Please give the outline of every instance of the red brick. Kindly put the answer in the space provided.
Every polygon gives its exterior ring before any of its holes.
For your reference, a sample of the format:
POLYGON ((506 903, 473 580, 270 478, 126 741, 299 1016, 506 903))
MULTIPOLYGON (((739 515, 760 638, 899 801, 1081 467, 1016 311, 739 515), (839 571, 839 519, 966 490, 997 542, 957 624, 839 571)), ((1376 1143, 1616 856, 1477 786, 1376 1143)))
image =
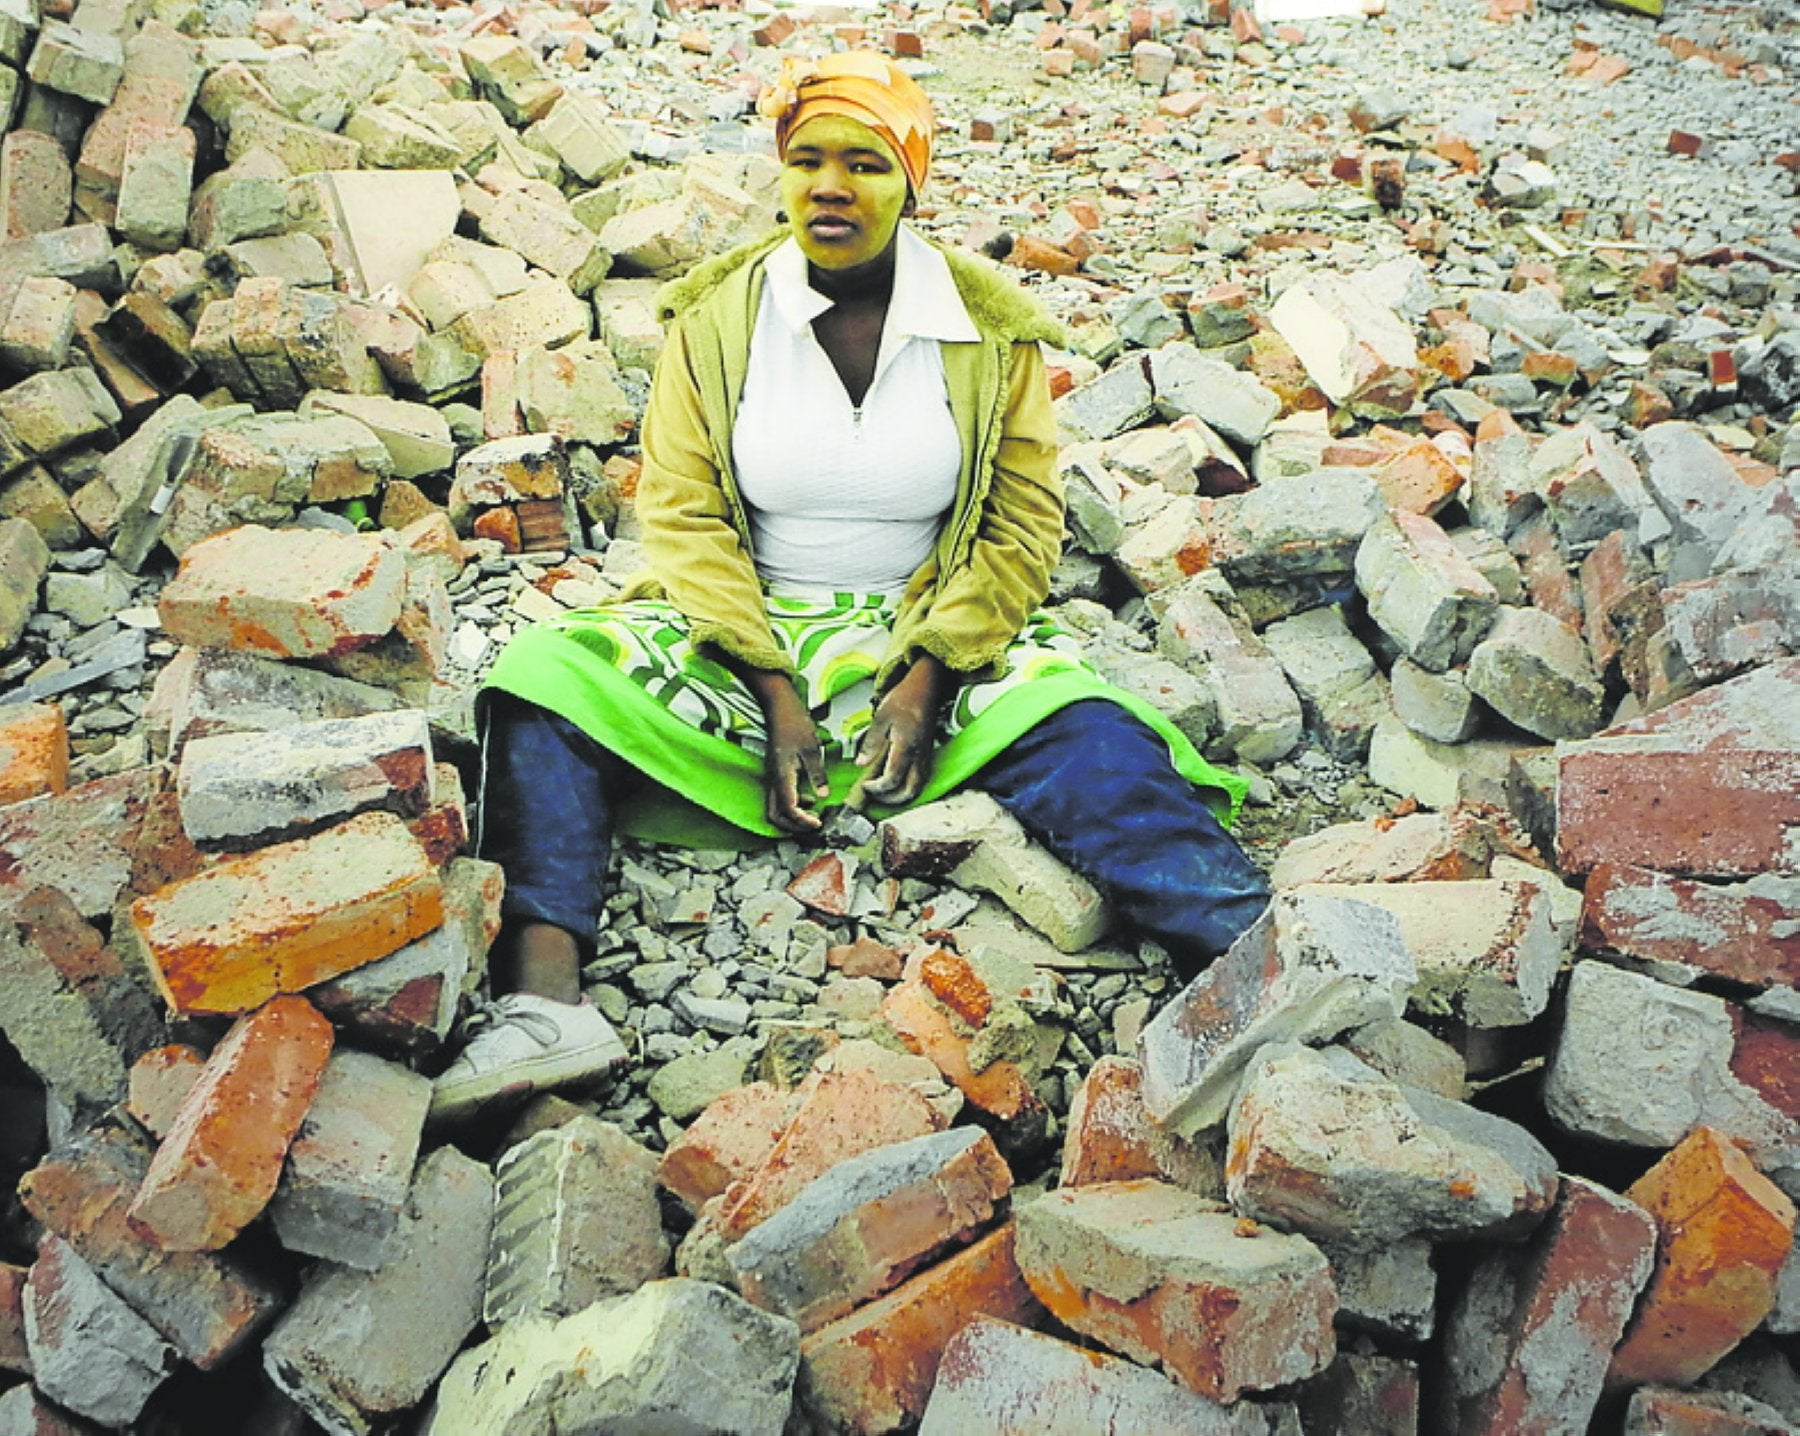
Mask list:
POLYGON ((752 38, 758 46, 779 46, 797 31, 798 25, 790 14, 777 13, 761 26, 752 31, 752 38))
POLYGON ((901 954, 893 948, 865 934, 850 944, 833 947, 827 950, 827 964, 848 977, 872 977, 886 981, 898 981, 902 974, 901 954))
POLYGON ((0 1262, 0 1370, 30 1376, 32 1367, 25 1333, 23 1295, 29 1269, 0 1262))
MULTIPOLYGON (((1017 237, 1006 262, 1016 267, 1061 276, 1073 275, 1079 270, 1080 261, 1066 250, 1044 239, 1029 234, 1017 237)), ((1066 51, 1051 51, 1044 57, 1047 71, 1051 71, 1051 60, 1070 54, 1066 51)), ((1069 62, 1072 71, 1072 55, 1069 62)))
POLYGON ((1764 1101, 1795 1123, 1800 1123, 1800 1028, 1783 1020, 1764 1018, 1733 1005, 1730 1009, 1736 1037, 1729 1067, 1737 1079, 1756 1092, 1764 1101))
POLYGON ((804 1335, 840 1318, 895 1286, 941 1252, 955 1249, 990 1223, 1012 1189, 1012 1176, 989 1134, 963 1126, 880 1148, 839 1164, 809 1185, 805 1204, 785 1207, 725 1254, 739 1291, 751 1302, 792 1318, 804 1335))
POLYGON ((1464 477, 1437 446, 1427 439, 1412 444, 1381 463, 1374 476, 1388 505, 1428 516, 1436 513, 1457 494, 1464 477))
POLYGON ((969 1061, 970 1038, 959 1031, 950 1012, 935 1000, 922 981, 908 980, 891 990, 882 1002, 881 1014, 910 1050, 926 1058, 977 1107, 1002 1121, 1024 1123, 1041 1120, 1045 1110, 1016 1063, 999 1059, 977 1073, 969 1061))
POLYGON ((276 1189, 285 1157, 317 1090, 333 1046, 333 1031, 328 1021, 301 997, 281 996, 236 1023, 212 1054, 179 1110, 127 1213, 133 1228, 165 1251, 215 1251, 227 1244, 264 1209, 276 1189))
POLYGON ((1143 1105, 1140 1067, 1130 1059, 1108 1055, 1093 1064, 1068 1113, 1059 1186, 1069 1187, 1142 1177, 1158 1177, 1199 1195, 1223 1196, 1222 1158, 1213 1147, 1181 1140, 1152 1121, 1143 1105))
POLYGON ((785 1091, 767 1082, 756 1082, 728 1091, 708 1106, 665 1151, 658 1166, 658 1181, 696 1214, 711 1199, 724 1193, 732 1184, 747 1180, 767 1160, 804 1099, 797 1092, 785 1091))
POLYGON ((1606 1384, 1613 1388, 1655 1383, 1687 1385, 1702 1375, 1762 1322, 1774 1304, 1776 1279, 1793 1245, 1795 1205, 1751 1164, 1743 1152, 1711 1127, 1698 1127, 1625 1194, 1652 1214, 1659 1231, 1656 1267, 1627 1334, 1614 1353, 1606 1384))
POLYGON ((1580 595, 1547 515, 1539 515, 1528 521, 1508 543, 1520 563, 1522 574, 1533 605, 1550 613, 1576 632, 1582 631, 1583 621, 1580 595))
POLYGON ((1020 1274, 1014 1256, 1014 1227, 1009 1223, 943 1262, 920 1273, 885 1296, 802 1339, 798 1395, 800 1404, 835 1431, 888 1433, 915 1422, 927 1404, 945 1346, 974 1318, 984 1315, 1028 1325, 1037 1321, 1042 1311, 1020 1274))
POLYGON ((127 1108, 132 1116, 159 1140, 168 1134, 182 1105, 199 1079, 206 1064, 206 1053, 186 1044, 170 1044, 147 1051, 130 1069, 127 1108))
POLYGON ((1555 1209, 1525 1247, 1495 1248, 1474 1271, 1451 1321, 1446 1347, 1458 1436, 1550 1436, 1554 1432, 1586 1430, 1598 1404, 1609 1359, 1654 1262, 1657 1228, 1643 1208, 1581 1178, 1565 1177, 1555 1209))
POLYGON ((212 1368, 246 1344, 275 1316, 282 1300, 281 1287, 234 1254, 162 1252, 131 1228, 125 1212, 148 1167, 148 1154, 135 1140, 117 1129, 101 1129, 57 1150, 25 1176, 18 1191, 28 1211, 49 1230, 67 1241, 116 1293, 144 1317, 185 1357, 203 1370, 212 1368))
POLYGON ((68 785, 69 737, 60 707, 38 704, 0 710, 0 806, 43 795, 64 792, 68 785))
POLYGON ((736 1241, 799 1193, 806 1185, 836 1163, 872 1149, 939 1130, 942 1120, 918 1092, 861 1071, 810 1075, 800 1088, 801 1104, 772 1149, 752 1175, 726 1192, 717 1228, 725 1241, 736 1241))
POLYGON ((827 852, 809 863, 787 886, 786 892, 813 911, 829 917, 840 918, 848 915, 853 894, 854 868, 840 853, 827 852))
POLYGON ((62 228, 68 223, 73 177, 70 164, 62 145, 52 136, 35 130, 13 129, 0 144, 0 240, 11 241, 62 228))
POLYGON ((1637 545, 1620 529, 1606 536, 1582 561, 1579 568, 1580 602, 1584 617, 1582 627, 1597 668, 1605 674, 1616 656, 1621 641, 1612 614, 1624 598, 1649 578, 1648 565, 1637 545))
POLYGON ((1141 1070, 1136 1062, 1117 1057, 1103 1057, 1089 1072, 1069 1110, 1059 1185, 1068 1188, 1095 1183, 1161 1175, 1153 1148, 1154 1134, 1158 1131, 1145 1111, 1141 1091, 1141 1070))
POLYGON ((441 867, 467 848, 469 836, 466 799, 459 770, 452 763, 438 762, 433 764, 432 790, 436 798, 421 816, 408 820, 407 826, 424 850, 433 866, 441 867))
POLYGON ((399 552, 381 537, 296 529, 278 531, 247 524, 204 539, 184 552, 177 574, 164 589, 157 605, 161 622, 171 638, 196 647, 223 648, 281 658, 333 657, 366 647, 389 632, 400 618, 406 586, 406 565, 399 552))
POLYGON ((154 961, 153 974, 174 1011, 241 1015, 279 993, 299 991, 384 956, 441 925, 445 917, 440 876, 397 816, 382 813, 359 816, 309 838, 273 846, 220 864, 139 900, 130 908, 133 924, 154 961))
POLYGON ((1621 1436, 1792 1436, 1795 1427, 1773 1408, 1733 1392, 1688 1392, 1646 1387, 1633 1394, 1621 1436))
POLYGON ((1332 1322, 1338 1300, 1327 1260, 1308 1240, 1233 1217, 1228 1209, 1156 1181, 1132 1181, 1054 1191, 1020 1208, 1017 1259, 1034 1293, 1060 1322, 1137 1361, 1156 1364, 1196 1393, 1222 1401, 1307 1378, 1327 1366, 1335 1352, 1332 1322))
POLYGON ((1776 891, 1758 892, 1745 885, 1720 885, 1689 880, 1625 864, 1602 863, 1593 869, 1586 881, 1580 940, 1584 949, 1689 966, 1730 981, 1763 988, 1780 985, 1800 988, 1800 911, 1776 891))
POLYGON ((1564 873, 1585 874, 1603 862, 1644 866, 1679 875, 1723 877, 1750 875, 1792 867, 1792 834, 1800 824, 1800 751, 1776 714, 1792 713, 1800 702, 1800 657, 1768 665, 1561 750, 1558 790, 1558 862, 1564 873))

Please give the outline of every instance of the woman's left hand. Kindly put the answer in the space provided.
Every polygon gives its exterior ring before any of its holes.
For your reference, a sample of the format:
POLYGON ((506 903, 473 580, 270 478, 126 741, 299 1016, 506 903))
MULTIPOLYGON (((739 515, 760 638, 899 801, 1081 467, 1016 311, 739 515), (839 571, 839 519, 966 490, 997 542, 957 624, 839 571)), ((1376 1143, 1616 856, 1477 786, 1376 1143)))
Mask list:
POLYGON ((953 674, 937 658, 924 653, 882 699, 859 749, 858 762, 864 771, 855 796, 871 798, 890 805, 903 805, 918 795, 930 775, 939 709, 954 685, 953 674))

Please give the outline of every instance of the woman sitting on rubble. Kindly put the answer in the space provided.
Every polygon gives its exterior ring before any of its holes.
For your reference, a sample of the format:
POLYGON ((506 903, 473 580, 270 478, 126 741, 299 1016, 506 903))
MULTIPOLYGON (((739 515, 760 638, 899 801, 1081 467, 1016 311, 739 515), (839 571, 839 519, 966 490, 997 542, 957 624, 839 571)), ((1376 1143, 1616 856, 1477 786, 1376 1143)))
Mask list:
POLYGON ((787 70, 761 106, 775 120, 787 230, 703 264, 662 295, 669 331, 642 429, 644 467, 636 502, 656 595, 580 612, 518 634, 487 679, 482 851, 504 865, 508 882, 492 973, 499 998, 475 1020, 476 1036, 436 1084, 433 1113, 441 1119, 511 1094, 577 1081, 605 1069, 623 1050, 602 1014, 581 999, 580 968, 598 929, 613 828, 672 836, 671 810, 708 814, 744 834, 815 836, 835 803, 895 810, 969 785, 987 791, 1052 852, 1088 878, 1189 977, 1230 943, 1266 906, 1266 884, 1219 823, 1242 800, 1242 780, 1214 769, 1151 707, 1103 683, 1034 609, 1045 599, 1064 534, 1055 429, 1041 344, 1059 332, 1031 297, 985 262, 935 246, 906 226, 929 168, 934 118, 922 90, 883 56, 851 52, 787 70))

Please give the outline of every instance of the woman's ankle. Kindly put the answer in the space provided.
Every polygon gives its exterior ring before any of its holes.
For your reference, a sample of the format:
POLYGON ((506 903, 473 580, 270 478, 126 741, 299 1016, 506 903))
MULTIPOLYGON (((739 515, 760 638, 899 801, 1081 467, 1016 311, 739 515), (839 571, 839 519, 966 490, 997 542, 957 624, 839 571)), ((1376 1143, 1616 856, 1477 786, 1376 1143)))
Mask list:
POLYGON ((530 920, 504 927, 495 948, 493 972, 495 991, 528 993, 568 1004, 581 1001, 579 944, 573 935, 556 924, 530 920))

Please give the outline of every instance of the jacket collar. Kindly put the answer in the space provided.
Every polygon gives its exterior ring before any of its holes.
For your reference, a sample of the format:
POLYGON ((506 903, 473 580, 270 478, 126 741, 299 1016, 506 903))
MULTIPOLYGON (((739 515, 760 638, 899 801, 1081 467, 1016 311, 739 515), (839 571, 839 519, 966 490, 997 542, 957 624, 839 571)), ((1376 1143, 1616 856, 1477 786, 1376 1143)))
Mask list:
MULTIPOLYGON (((900 225, 895 260, 894 284, 883 335, 883 351, 914 337, 954 343, 978 343, 980 338, 943 255, 904 225, 900 225)), ((798 332, 832 307, 832 301, 809 286, 807 261, 796 241, 790 237, 771 252, 765 262, 765 277, 776 311, 790 328, 798 332)))

